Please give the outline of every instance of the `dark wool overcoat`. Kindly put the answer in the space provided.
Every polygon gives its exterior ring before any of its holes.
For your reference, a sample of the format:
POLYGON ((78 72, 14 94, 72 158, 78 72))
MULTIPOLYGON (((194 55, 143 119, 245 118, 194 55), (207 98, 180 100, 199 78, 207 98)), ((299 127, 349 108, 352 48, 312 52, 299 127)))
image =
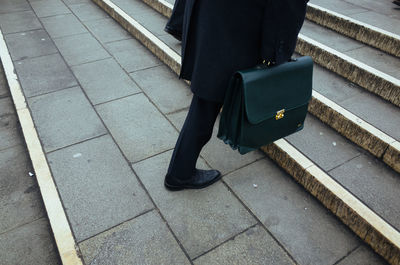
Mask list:
POLYGON ((298 34, 303 23, 308 0, 232 0, 228 1, 216 0, 186 0, 183 27, 182 54, 182 65, 180 77, 187 80, 191 80, 191 88, 193 93, 200 97, 210 101, 223 102, 225 93, 231 77, 235 71, 249 68, 261 63, 264 59, 274 61, 278 64, 289 60, 294 51, 298 34))

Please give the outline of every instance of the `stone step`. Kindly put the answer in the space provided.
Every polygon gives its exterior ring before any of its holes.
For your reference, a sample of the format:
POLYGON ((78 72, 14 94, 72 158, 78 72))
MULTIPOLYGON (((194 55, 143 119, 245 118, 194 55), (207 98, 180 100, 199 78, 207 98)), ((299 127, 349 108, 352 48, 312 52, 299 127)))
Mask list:
POLYGON ((373 47, 377 48, 385 52, 394 56, 400 57, 400 35, 397 34, 358 20, 337 12, 333 11, 328 8, 325 8, 316 4, 308 3, 306 18, 307 19, 325 27, 329 28, 349 37, 373 47))
MULTIPOLYGON (((333 177, 328 174, 318 165, 313 162, 301 153, 293 146, 283 139, 263 148, 266 153, 279 164, 304 186, 356 233, 392 264, 398 264, 400 256, 400 235, 398 230, 369 208, 360 200, 340 185, 333 177)), ((156 34, 161 38, 163 34, 162 29, 156 28, 155 24, 160 18, 146 10, 140 17, 140 22, 127 14, 110 0, 96 0, 95 2, 107 12, 126 29, 176 72, 178 72, 180 67, 180 56, 171 48, 157 37, 156 34), (154 34, 145 28, 154 29, 154 34)), ((398 181, 397 174, 389 170, 389 177, 398 181)), ((123 2, 127 5, 139 5, 137 1, 123 2)), ((136 10, 135 6, 131 6, 129 10, 136 10)), ((130 7, 123 7, 128 11, 130 7)))

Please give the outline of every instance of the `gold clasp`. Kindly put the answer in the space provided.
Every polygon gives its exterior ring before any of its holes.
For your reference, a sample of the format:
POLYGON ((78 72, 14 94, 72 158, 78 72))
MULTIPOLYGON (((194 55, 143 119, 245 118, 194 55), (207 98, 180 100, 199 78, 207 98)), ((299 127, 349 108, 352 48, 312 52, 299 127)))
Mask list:
POLYGON ((282 119, 284 117, 285 109, 284 109, 277 111, 277 113, 275 117, 276 120, 282 119))

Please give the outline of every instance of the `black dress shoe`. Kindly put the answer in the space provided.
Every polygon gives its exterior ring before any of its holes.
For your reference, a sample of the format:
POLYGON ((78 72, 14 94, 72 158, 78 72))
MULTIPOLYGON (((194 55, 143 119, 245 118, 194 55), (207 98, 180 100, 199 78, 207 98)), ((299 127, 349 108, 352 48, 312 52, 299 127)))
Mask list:
POLYGON ((221 173, 217 170, 206 170, 196 169, 195 173, 190 179, 182 181, 171 176, 166 175, 164 182, 164 186, 168 189, 172 191, 176 191, 186 189, 199 189, 204 188, 212 184, 221 179, 221 173))
POLYGON ((173 36, 173 37, 179 41, 182 41, 182 32, 176 30, 170 27, 166 26, 164 29, 164 31, 168 33, 173 36))

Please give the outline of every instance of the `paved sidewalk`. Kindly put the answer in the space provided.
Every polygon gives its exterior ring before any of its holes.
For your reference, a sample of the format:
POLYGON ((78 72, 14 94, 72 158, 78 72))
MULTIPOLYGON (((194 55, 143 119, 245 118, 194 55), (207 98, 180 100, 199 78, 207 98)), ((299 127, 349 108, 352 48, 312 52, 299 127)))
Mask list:
MULTIPOLYGON (((0 0, 0 24, 15 66, 76 241, 85 264, 231 264, 235 262, 239 264, 355 264, 354 260, 367 261, 371 264, 385 264, 382 260, 367 247, 335 217, 276 165, 258 151, 242 157, 214 137, 202 152, 198 165, 202 168, 218 168, 224 175, 224 179, 207 189, 196 191, 168 192, 163 186, 163 179, 176 140, 191 99, 191 93, 186 84, 173 73, 94 4, 87 0, 54 0, 24 1, 0 0)), ((161 17, 147 15, 139 5, 134 11, 143 18, 148 18, 147 28, 161 17)), ((158 37, 168 38, 161 30, 158 37)))
POLYGON ((29 172, 33 172, 28 153, 26 149, 23 136, 19 128, 18 120, 6 82, 2 68, 0 64, 0 174, 0 264, 5 265, 38 264, 60 264, 58 253, 49 224, 37 183, 34 176, 29 176, 29 172))

